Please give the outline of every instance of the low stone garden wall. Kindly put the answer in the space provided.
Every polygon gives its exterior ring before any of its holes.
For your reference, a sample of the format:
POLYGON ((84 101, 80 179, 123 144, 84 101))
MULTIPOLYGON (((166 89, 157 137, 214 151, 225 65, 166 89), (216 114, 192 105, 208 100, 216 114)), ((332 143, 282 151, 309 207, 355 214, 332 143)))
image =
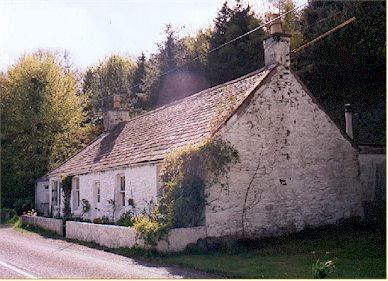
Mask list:
MULTIPOLYGON (((142 240, 136 237, 136 232, 133 228, 121 226, 97 224, 81 222, 68 221, 66 224, 66 238, 73 239, 89 242, 94 242, 100 245, 112 248, 127 247, 127 248, 138 247, 145 248, 147 247, 142 240)), ((205 227, 194 227, 192 228, 188 228, 172 229, 165 240, 160 241, 157 246, 157 250, 167 252, 167 251, 174 252, 184 250, 188 244, 196 243, 198 239, 206 237, 206 231, 205 227)))
POLYGON ((203 225, 202 227, 182 228, 171 229, 166 239, 159 242, 156 248, 160 251, 168 252, 175 252, 184 250, 188 244, 196 244, 197 240, 202 238, 206 238, 206 229, 203 225))
POLYGON ((63 221, 60 219, 56 219, 37 216, 30 216, 22 215, 21 218, 22 218, 22 222, 25 224, 35 225, 47 230, 51 231, 61 236, 65 236, 63 234, 63 221))
POLYGON ((105 246, 111 248, 128 247, 132 247, 138 244, 136 237, 136 233, 134 229, 129 227, 118 226, 112 225, 96 224, 83 222, 67 221, 66 224, 66 238, 79 240, 89 242, 94 242, 100 245, 105 246))

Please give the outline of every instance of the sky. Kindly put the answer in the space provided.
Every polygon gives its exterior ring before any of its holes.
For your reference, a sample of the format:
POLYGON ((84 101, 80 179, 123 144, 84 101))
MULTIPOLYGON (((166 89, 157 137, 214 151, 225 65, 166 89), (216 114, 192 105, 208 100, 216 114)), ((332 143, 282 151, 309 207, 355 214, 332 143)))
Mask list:
MULTIPOLYGON (((24 54, 30 53, 39 49, 59 51, 67 51, 74 66, 81 70, 97 63, 112 54, 119 54, 135 58, 143 51, 147 56, 157 50, 157 42, 163 41, 165 25, 169 23, 178 30, 180 35, 194 34, 197 30, 211 25, 224 0, 90 0, 1 0, 0 5, 0 70, 5 71, 12 65, 24 54)), ((246 0, 242 3, 249 3, 258 15, 269 10, 270 6, 267 0, 246 0)), ((305 4, 308 0, 296 0, 297 5, 305 4)), ((235 1, 228 1, 233 5, 235 1)))

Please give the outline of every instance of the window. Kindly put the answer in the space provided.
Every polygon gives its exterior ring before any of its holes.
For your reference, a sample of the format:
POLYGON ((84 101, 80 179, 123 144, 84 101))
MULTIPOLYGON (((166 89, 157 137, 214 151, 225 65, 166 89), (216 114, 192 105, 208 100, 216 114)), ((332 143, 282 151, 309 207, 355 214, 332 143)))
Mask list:
POLYGON ((80 205, 80 189, 79 178, 74 178, 74 188, 73 201, 73 205, 74 209, 77 209, 80 205))
POLYGON ((61 206, 62 190, 61 186, 61 182, 59 181, 57 181, 58 198, 58 205, 61 206))
POLYGON ((54 206, 58 205, 58 181, 53 181, 52 192, 52 203, 54 206))
POLYGON ((46 190, 48 191, 43 193, 44 199, 43 198, 44 203, 49 204, 49 193, 48 189, 49 191, 49 186, 47 185, 44 186, 45 192, 46 190))
POLYGON ((100 198, 101 200, 100 195, 100 183, 99 181, 95 181, 95 186, 97 203, 100 203, 100 198))
POLYGON ((123 175, 119 176, 119 201, 120 199, 121 206, 125 206, 125 177, 126 176, 123 175))

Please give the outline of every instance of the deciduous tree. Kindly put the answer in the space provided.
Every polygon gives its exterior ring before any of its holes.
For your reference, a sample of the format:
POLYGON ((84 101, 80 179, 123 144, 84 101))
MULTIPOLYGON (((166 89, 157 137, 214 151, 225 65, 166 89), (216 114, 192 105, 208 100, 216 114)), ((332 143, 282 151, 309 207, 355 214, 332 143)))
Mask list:
POLYGON ((32 207, 34 191, 34 181, 50 169, 54 168, 81 148, 88 142, 91 127, 84 122, 85 118, 83 111, 81 98, 77 93, 75 74, 67 67, 60 64, 58 56, 45 52, 38 52, 31 55, 25 55, 13 66, 9 68, 1 80, 1 164, 1 198, 3 206, 15 208, 19 211, 32 207))

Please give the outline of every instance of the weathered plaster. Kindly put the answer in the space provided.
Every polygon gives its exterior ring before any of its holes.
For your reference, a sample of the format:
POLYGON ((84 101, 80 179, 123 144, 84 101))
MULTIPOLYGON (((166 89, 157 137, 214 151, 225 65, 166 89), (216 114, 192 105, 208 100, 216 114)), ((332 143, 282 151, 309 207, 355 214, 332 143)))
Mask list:
MULTIPOLYGON (((84 214, 84 218, 93 219, 99 217, 105 216, 113 219, 113 212, 112 205, 108 203, 108 200, 113 199, 116 201, 117 208, 114 215, 115 220, 119 219, 121 214, 131 210, 139 214, 145 211, 148 212, 150 207, 152 207, 156 202, 157 183, 156 164, 144 165, 111 170, 103 172, 92 173, 78 176, 80 184, 80 199, 87 199, 91 205, 90 213, 84 214), (119 202, 118 187, 118 175, 125 175, 125 206, 120 206, 119 202), (100 203, 97 202, 97 195, 94 184, 96 181, 100 181, 100 203), (135 207, 130 206, 127 201, 131 198, 134 199, 135 207)), ((76 209, 73 198, 75 191, 73 187, 71 199, 72 211, 78 217, 82 212, 82 204, 76 209)))
MULTIPOLYGON (((149 246, 145 245, 144 241, 138 237, 137 238, 136 232, 133 228, 111 225, 107 225, 87 223, 68 221, 66 224, 66 237, 72 239, 76 239, 90 242, 94 242, 100 245, 113 248, 124 247, 132 248, 133 247, 149 248, 149 246)), ((160 251, 166 251, 175 252, 184 250, 187 245, 191 243, 196 243, 198 239, 206 237, 205 227, 195 227, 191 228, 172 229, 164 239, 159 242, 156 248, 160 251)))
POLYGON ((279 67, 277 72, 266 85, 259 88, 252 99, 240 113, 232 117, 219 133, 225 139, 229 141, 239 152, 241 163, 232 166, 221 188, 221 183, 208 189, 210 205, 206 207, 206 217, 207 235, 212 236, 219 236, 235 234, 253 236, 275 235, 300 230, 307 226, 315 226, 334 223, 341 218, 363 215, 361 200, 361 191, 358 170, 357 152, 323 111, 311 99, 289 70, 279 67))
POLYGON ((49 186, 49 182, 48 180, 46 181, 39 181, 36 183, 35 198, 35 209, 39 211, 41 213, 45 215, 48 215, 49 211, 49 189, 47 188, 46 190, 46 185, 47 187, 49 186))

